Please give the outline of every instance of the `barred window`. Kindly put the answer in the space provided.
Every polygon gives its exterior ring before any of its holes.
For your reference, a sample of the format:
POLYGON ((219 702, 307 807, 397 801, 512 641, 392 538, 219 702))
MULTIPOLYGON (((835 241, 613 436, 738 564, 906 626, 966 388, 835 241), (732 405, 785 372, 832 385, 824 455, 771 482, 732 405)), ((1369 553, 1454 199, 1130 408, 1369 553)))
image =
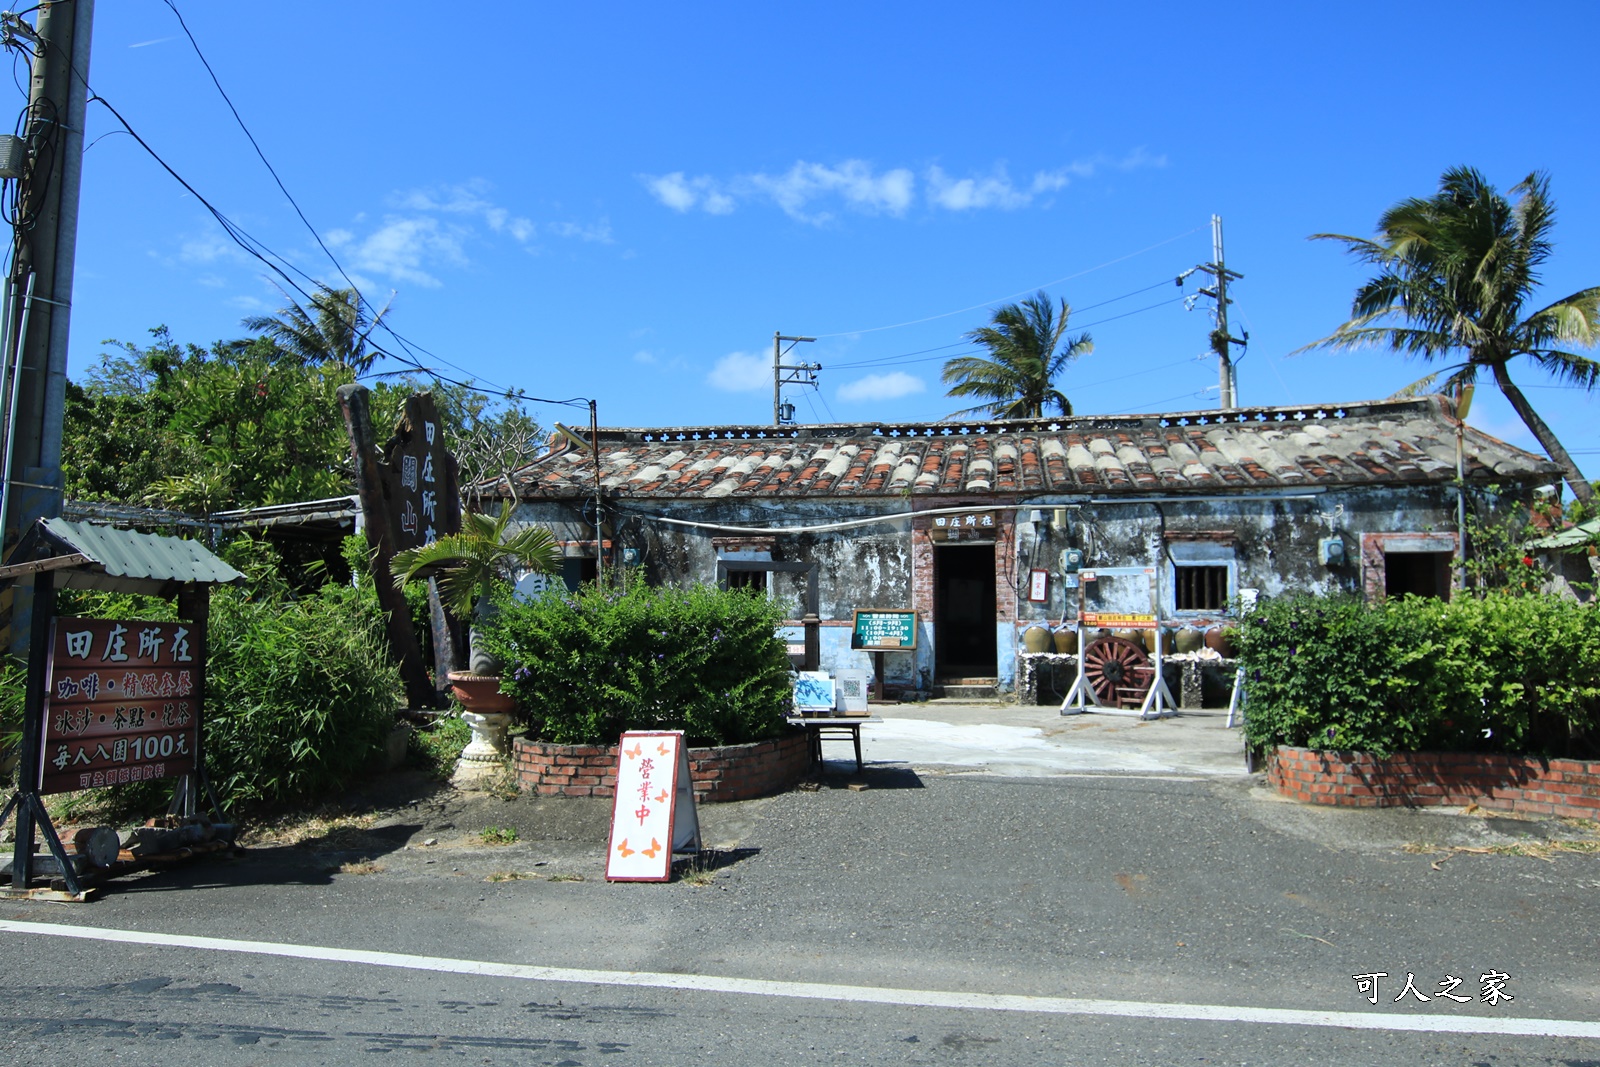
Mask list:
POLYGON ((1174 580, 1175 607, 1177 611, 1221 611, 1227 609, 1229 578, 1228 566, 1196 565, 1180 565, 1174 567, 1174 580))

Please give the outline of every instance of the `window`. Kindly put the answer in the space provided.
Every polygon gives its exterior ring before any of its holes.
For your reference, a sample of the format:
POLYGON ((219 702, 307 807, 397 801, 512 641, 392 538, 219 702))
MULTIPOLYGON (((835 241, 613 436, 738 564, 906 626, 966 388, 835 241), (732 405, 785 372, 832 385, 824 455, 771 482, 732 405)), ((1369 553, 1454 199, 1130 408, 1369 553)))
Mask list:
POLYGON ((727 575, 727 585, 729 589, 747 589, 765 592, 767 588, 767 572, 751 570, 728 570, 727 575))
POLYGON ((1223 611, 1228 607, 1229 569, 1226 565, 1181 565, 1174 568, 1174 594, 1176 611, 1223 611))
POLYGON ((1450 567, 1453 557, 1450 552, 1384 551, 1384 592, 1387 597, 1397 597, 1409 594, 1426 597, 1447 598, 1450 585, 1450 567))
POLYGON ((1167 544, 1168 562, 1164 579, 1163 606, 1175 613, 1217 613, 1227 611, 1237 591, 1237 569, 1234 544, 1213 540, 1175 541, 1167 544))

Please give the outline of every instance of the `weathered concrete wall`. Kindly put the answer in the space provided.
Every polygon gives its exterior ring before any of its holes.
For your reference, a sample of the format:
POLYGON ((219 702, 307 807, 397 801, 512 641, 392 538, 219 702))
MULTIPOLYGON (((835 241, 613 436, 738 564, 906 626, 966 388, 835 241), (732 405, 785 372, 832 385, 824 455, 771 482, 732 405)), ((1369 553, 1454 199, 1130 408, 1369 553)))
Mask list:
MULTIPOLYGON (((1300 590, 1323 594, 1371 589, 1373 563, 1362 558, 1374 535, 1435 535, 1425 543, 1455 536, 1455 493, 1445 485, 1232 498, 1226 496, 1091 504, 1061 498, 1025 501, 926 501, 937 507, 959 504, 996 510, 996 641, 999 682, 1008 688, 1014 678, 1019 634, 1030 623, 1076 619, 1083 587, 1070 588, 1059 564, 1064 548, 1083 550, 1084 570, 1154 566, 1160 582, 1158 613, 1167 624, 1203 626, 1227 617, 1227 612, 1178 612, 1173 601, 1174 566, 1185 561, 1230 567, 1229 595, 1248 589, 1267 597, 1300 590), (1049 600, 1037 604, 1026 600, 1031 569, 1049 571, 1049 600), (1343 563, 1322 564, 1319 541, 1338 537, 1344 548, 1343 563)), ((719 551, 728 556, 728 538, 742 539, 739 555, 768 551, 775 561, 818 563, 823 668, 872 667, 872 656, 849 649, 850 620, 857 609, 916 607, 922 614, 918 650, 885 657, 889 684, 927 688, 933 677, 936 628, 932 624, 932 557, 924 518, 906 520, 907 502, 896 497, 804 500, 626 501, 608 535, 615 546, 639 549, 643 564, 633 572, 653 584, 680 585, 714 581, 719 551), (884 523, 811 533, 761 533, 827 524, 884 515, 884 523), (660 517, 756 532, 671 524, 660 517)), ((1109 578, 1090 587, 1087 610, 1149 612, 1148 580, 1138 575, 1109 578)), ((522 504, 519 519, 550 524, 560 539, 592 546, 595 535, 576 504, 522 504)), ((798 621, 804 605, 804 576, 774 573, 772 591, 798 621)))

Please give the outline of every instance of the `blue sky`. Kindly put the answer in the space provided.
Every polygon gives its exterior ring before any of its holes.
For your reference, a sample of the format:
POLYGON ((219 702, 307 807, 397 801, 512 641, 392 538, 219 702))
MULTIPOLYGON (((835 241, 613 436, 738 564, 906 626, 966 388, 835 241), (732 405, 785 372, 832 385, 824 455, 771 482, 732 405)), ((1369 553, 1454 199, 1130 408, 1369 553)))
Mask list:
MULTIPOLYGON (((391 324, 444 373, 547 398, 596 397, 602 425, 762 424, 770 421, 772 333, 816 335, 793 356, 823 365, 819 388, 790 390, 800 421, 935 420, 965 405, 945 397, 939 367, 995 304, 1042 289, 1068 300, 1097 346, 1059 382, 1081 415, 1214 408, 1217 370, 1206 354, 1207 302, 1187 311, 1173 277, 1211 256, 1210 215, 1223 216, 1236 327, 1251 334, 1238 376, 1242 404, 1290 404, 1383 398, 1428 370, 1386 354, 1290 353, 1341 323, 1363 270, 1314 231, 1369 234, 1380 212, 1402 197, 1430 194, 1447 166, 1473 164, 1504 190, 1535 168, 1549 171, 1560 212, 1546 298, 1600 282, 1600 152, 1578 115, 1595 88, 1580 47, 1600 26, 1594 3, 1437 3, 1305 5, 873 4, 622 6, 488 2, 454 7, 389 0, 247 4, 174 0, 255 139, 345 272, 379 306, 392 297, 391 324)), ((73 316, 72 374, 94 366, 107 338, 141 341, 159 323, 198 344, 243 335, 239 319, 283 306, 271 278, 99 105, 90 104, 73 316)), ((242 229, 318 280, 345 284, 254 153, 163 0, 100 2, 89 82, 178 173, 242 229)), ((1522 369, 1527 392, 1591 477, 1600 476, 1594 400, 1522 369)), ((1471 422, 1524 448, 1534 442, 1493 389, 1481 389, 1471 422)), ((544 421, 583 421, 581 412, 536 403, 544 421)))

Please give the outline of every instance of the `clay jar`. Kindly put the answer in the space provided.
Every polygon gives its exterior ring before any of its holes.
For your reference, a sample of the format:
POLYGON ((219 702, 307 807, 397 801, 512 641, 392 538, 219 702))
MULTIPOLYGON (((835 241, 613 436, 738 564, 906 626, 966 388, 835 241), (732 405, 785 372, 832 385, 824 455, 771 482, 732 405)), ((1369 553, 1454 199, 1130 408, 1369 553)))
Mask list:
POLYGON ((1177 631, 1174 638, 1174 644, 1178 653, 1195 653, 1205 644, 1205 636, 1201 631, 1191 628, 1184 628, 1177 631))
POLYGON ((1059 654, 1072 654, 1078 651, 1079 644, 1077 631, 1064 626, 1053 633, 1053 640, 1055 651, 1059 654))
POLYGON ((1023 634, 1023 645, 1025 650, 1030 653, 1043 653, 1050 650, 1052 642, 1052 635, 1047 627, 1036 625, 1028 628, 1023 634))
POLYGON ((1233 658, 1235 654, 1233 627, 1216 626, 1207 630, 1204 639, 1205 645, 1225 658, 1233 658))

